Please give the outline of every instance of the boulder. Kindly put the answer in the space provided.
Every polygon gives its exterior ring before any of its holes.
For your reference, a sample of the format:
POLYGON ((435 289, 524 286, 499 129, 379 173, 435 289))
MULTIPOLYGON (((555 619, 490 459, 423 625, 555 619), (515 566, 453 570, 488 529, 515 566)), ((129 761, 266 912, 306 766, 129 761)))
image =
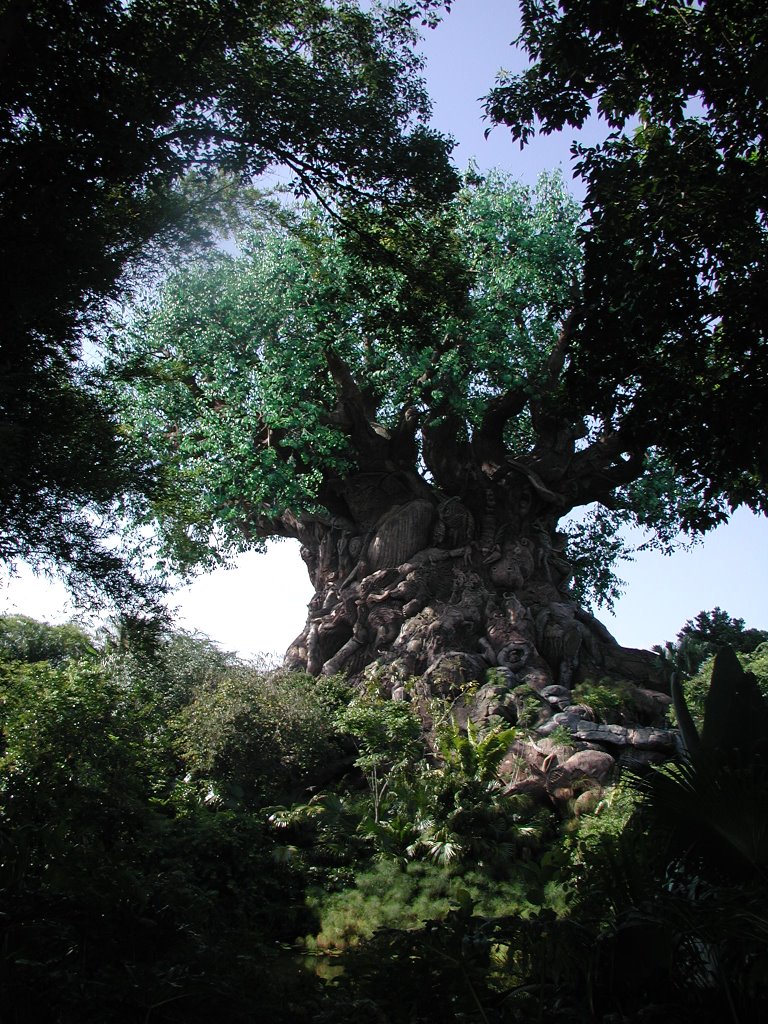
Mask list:
POLYGON ((478 681, 484 678, 487 668, 487 662, 479 655, 461 651, 454 651, 442 654, 432 663, 424 676, 424 680, 428 683, 432 693, 437 695, 448 696, 461 694, 468 683, 478 681))
POLYGON ((486 723, 491 718, 496 716, 513 725, 517 720, 517 708, 515 698, 510 687, 492 683, 488 683, 480 688, 471 703, 469 713, 472 720, 479 723, 486 723))
POLYGON ((585 776, 595 780, 602 785, 606 783, 614 772, 616 765, 614 757, 606 751, 587 749, 577 752, 565 760, 561 767, 573 779, 585 776))
POLYGON ((627 730, 627 743, 634 748, 645 750, 657 751, 671 754, 675 752, 677 747, 677 734, 675 730, 638 726, 627 730))
POLYGON ((563 709, 571 705, 571 693, 568 688, 558 685, 550 685, 543 688, 540 694, 549 704, 557 707, 563 709))

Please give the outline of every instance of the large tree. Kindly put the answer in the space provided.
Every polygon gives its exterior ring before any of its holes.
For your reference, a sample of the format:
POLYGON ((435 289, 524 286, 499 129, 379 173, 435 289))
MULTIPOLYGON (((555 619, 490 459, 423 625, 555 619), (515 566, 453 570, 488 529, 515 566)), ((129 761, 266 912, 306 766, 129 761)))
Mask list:
POLYGON ((226 225, 233 179, 251 179, 270 167, 281 167, 297 189, 333 193, 336 202, 371 197, 396 205, 450 191, 455 180, 447 158, 449 143, 426 127, 428 107, 413 46, 413 25, 434 6, 432 0, 365 11, 345 0, 278 0, 268 3, 219 0, 1 0, 0 9, 0 300, 3 311, 0 351, 0 560, 21 558, 68 567, 79 577, 119 580, 119 559, 99 547, 100 527, 116 495, 149 487, 152 476, 127 459, 112 411, 98 399, 82 361, 83 339, 98 333, 106 304, 152 251, 183 246, 226 225))
POLYGON ((709 498, 721 493, 723 500, 690 510, 690 523, 703 528, 725 518, 739 502, 765 512, 768 471, 768 345, 765 310, 768 276, 768 7, 758 0, 521 0, 522 30, 518 43, 528 54, 531 66, 519 75, 502 75, 486 101, 490 121, 508 126, 523 146, 534 134, 581 128, 593 114, 605 124, 607 139, 598 146, 575 145, 576 171, 586 185, 584 290, 569 381, 600 414, 621 413, 625 433, 633 431, 641 447, 651 438, 659 438, 689 483, 709 498))
MULTIPOLYGON (((398 221, 386 217, 349 231, 309 209, 291 231, 265 228, 244 241, 240 257, 222 255, 169 281, 159 301, 116 334, 111 372, 118 381, 127 426, 144 458, 166 466, 164 497, 149 513, 158 519, 165 548, 181 561, 200 562, 212 551, 255 546, 267 536, 298 538, 315 591, 305 629, 289 651, 289 662, 315 673, 358 672, 375 663, 393 684, 418 674, 437 687, 482 679, 489 669, 539 688, 553 682, 567 685, 588 673, 650 679, 654 657, 623 651, 579 601, 584 572, 574 584, 574 565, 627 518, 655 525, 663 538, 676 531, 694 496, 674 478, 660 446, 639 444, 633 431, 626 437, 618 410, 603 418, 573 404, 562 384, 577 332, 582 281, 577 208, 557 179, 544 179, 535 193, 494 174, 471 181, 445 209, 398 221), (558 528, 570 509, 595 503, 591 528, 558 528)), ((606 594, 607 572, 585 576, 606 594)))

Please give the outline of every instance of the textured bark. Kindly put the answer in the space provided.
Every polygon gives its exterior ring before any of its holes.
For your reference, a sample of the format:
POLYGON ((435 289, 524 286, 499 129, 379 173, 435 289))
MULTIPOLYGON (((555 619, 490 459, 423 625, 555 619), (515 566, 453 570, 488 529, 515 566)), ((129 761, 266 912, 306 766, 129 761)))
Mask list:
POLYGON ((337 518, 294 524, 315 591, 305 629, 288 650, 287 665, 317 674, 343 673, 355 681, 371 673, 392 693, 414 676, 428 692, 457 695, 470 683, 503 679, 507 686, 527 684, 538 692, 554 684, 569 688, 582 679, 621 678, 646 687, 664 689, 664 678, 655 654, 622 649, 601 624, 575 603, 567 587, 572 572, 564 554, 564 538, 555 527, 561 511, 553 506, 553 494, 530 472, 513 468, 494 481, 475 475, 464 487, 462 497, 447 497, 414 472, 401 471, 360 474, 342 482, 336 496, 337 518))

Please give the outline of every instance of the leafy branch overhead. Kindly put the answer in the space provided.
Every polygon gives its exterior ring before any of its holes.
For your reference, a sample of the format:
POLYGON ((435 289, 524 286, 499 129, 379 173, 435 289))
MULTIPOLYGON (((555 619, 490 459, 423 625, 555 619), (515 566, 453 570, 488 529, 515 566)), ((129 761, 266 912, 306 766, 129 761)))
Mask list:
MULTIPOLYGON (((580 128, 595 115, 606 124, 607 138, 597 146, 574 145, 575 169, 586 185, 584 303, 569 381, 599 414, 616 409, 617 397, 631 408, 639 442, 651 436, 661 441, 683 477, 710 498, 723 489, 731 506, 744 502, 764 511, 768 443, 766 331, 763 307, 768 281, 768 157, 765 146, 768 111, 765 40, 768 36, 768 11, 759 0, 625 0, 601 5, 587 0, 521 0, 522 30, 518 43, 530 56, 531 66, 522 74, 500 76, 485 105, 491 123, 507 125, 522 146, 535 134, 580 128)), ((726 518, 725 510, 706 504, 690 520, 698 527, 726 518)))
POLYGON ((283 0, 263 5, 233 0, 101 0, 83 5, 59 0, 11 1, 0 8, 0 252, 3 268, 0 291, 4 317, 0 346, 0 438, 2 442, 0 558, 73 568, 74 575, 102 577, 111 571, 94 521, 120 519, 113 502, 122 494, 151 490, 153 468, 131 463, 112 410, 94 390, 81 358, 83 341, 99 341, 109 301, 125 295, 126 283, 230 229, 242 210, 243 186, 271 167, 302 193, 315 193, 336 204, 431 202, 456 188, 448 157, 452 144, 427 126, 429 106, 413 44, 420 19, 437 15, 431 2, 365 9, 344 0, 283 0))

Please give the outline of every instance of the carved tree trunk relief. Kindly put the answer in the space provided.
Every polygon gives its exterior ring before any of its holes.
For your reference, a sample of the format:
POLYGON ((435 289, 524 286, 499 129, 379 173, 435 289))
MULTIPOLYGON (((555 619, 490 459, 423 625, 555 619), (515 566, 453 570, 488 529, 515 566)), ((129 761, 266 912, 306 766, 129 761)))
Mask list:
POLYGON ((463 497, 446 497, 415 474, 371 475, 345 481, 346 515, 305 525, 301 530, 302 553, 315 589, 305 628, 288 650, 287 665, 317 674, 343 673, 354 681, 373 670, 390 692, 412 677, 421 677, 433 692, 458 692, 469 682, 483 683, 492 669, 513 685, 527 684, 537 691, 555 683, 568 688, 587 676, 632 678, 645 685, 663 686, 654 655, 623 650, 600 623, 578 606, 569 593, 570 567, 563 553, 563 538, 556 530, 557 515, 526 481, 489 484, 463 497))

